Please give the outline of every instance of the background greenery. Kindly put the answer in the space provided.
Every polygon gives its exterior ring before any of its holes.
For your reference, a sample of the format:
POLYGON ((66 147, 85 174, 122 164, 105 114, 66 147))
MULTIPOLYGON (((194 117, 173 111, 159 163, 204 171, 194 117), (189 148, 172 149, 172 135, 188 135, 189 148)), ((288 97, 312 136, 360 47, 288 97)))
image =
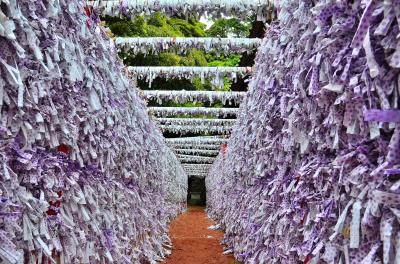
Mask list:
MULTIPOLYGON (((248 37, 251 27, 251 20, 241 22, 233 18, 222 18, 215 20, 210 28, 206 30, 206 25, 193 18, 172 17, 170 18, 160 13, 156 13, 150 17, 146 18, 142 16, 137 17, 132 20, 127 19, 107 17, 103 19, 114 35, 120 37, 248 37)), ((122 52, 119 54, 126 66, 237 66, 240 60, 240 54, 233 54, 228 56, 218 55, 213 52, 206 53, 205 51, 195 49, 191 49, 184 55, 180 55, 170 52, 164 52, 157 55, 145 55, 141 54, 137 55, 122 52)), ((204 84, 201 83, 200 78, 196 78, 193 83, 187 80, 179 80, 175 79, 166 81, 167 80, 156 78, 152 84, 151 89, 158 90, 211 90, 211 85, 209 81, 204 84)), ((175 106, 179 105, 190 106, 200 106, 204 103, 190 103, 182 104, 168 103, 164 106, 175 106)), ((140 80, 138 84, 141 89, 149 89, 148 84, 140 80)), ((229 90, 231 83, 226 78, 223 90, 229 90)), ((218 103, 214 103, 213 106, 218 106, 218 103)), ((149 105, 156 104, 151 101, 149 105)))

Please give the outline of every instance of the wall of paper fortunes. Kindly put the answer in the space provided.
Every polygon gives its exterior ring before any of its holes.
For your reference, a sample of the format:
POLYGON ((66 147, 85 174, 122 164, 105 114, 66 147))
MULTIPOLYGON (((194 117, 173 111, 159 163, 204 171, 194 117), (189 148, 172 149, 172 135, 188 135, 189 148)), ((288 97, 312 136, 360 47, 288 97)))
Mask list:
POLYGON ((170 253, 170 241, 167 235, 167 224, 186 208, 187 175, 176 156, 165 143, 162 133, 148 116, 146 106, 125 74, 113 44, 93 18, 84 15, 82 3, 74 0, 64 1, 19 0, 15 1, 1 1, 0 20, 0 158, 1 162, 0 183, 0 263, 7 263, 123 263, 154 263, 170 253))
POLYGON ((226 152, 220 154, 206 179, 208 194, 208 212, 225 230, 224 241, 239 260, 245 263, 400 263, 400 206, 400 128, 399 91, 400 47, 399 43, 400 5, 399 1, 308 1, 275 1, 278 11, 278 21, 270 27, 258 51, 255 73, 250 82, 250 90, 243 103, 226 152))

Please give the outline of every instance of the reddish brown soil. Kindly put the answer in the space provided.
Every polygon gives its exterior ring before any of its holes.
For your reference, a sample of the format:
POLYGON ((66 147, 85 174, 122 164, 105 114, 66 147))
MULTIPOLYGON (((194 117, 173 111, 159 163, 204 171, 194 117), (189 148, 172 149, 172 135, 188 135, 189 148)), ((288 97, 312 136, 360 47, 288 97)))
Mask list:
POLYGON ((173 245, 172 255, 163 264, 230 264, 237 263, 232 255, 222 255, 223 249, 220 243, 224 233, 220 231, 208 230, 208 227, 215 224, 214 222, 207 217, 203 207, 197 206, 192 206, 188 208, 188 212, 185 213, 172 222, 170 229, 170 235, 173 245))

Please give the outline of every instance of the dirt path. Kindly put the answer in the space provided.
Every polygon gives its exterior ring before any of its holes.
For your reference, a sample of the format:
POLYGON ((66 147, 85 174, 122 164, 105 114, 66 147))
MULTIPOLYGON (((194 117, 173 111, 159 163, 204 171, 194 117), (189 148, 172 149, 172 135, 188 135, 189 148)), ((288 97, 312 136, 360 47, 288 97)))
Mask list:
POLYGON ((182 215, 172 222, 170 229, 170 235, 173 245, 172 255, 163 264, 232 264, 237 263, 232 255, 222 255, 223 250, 220 244, 223 234, 221 231, 208 230, 207 228, 215 223, 209 219, 207 217, 203 207, 197 206, 191 206, 186 213, 182 215))

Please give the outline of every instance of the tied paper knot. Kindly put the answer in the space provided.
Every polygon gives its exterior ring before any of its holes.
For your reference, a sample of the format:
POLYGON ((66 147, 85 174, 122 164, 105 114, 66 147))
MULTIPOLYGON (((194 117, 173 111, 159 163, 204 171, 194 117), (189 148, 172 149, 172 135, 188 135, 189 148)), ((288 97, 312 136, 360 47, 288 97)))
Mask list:
POLYGON ((113 248, 113 242, 114 238, 113 231, 110 229, 105 229, 104 231, 104 235, 106 240, 105 243, 107 248, 110 250, 113 248))
POLYGON ((372 121, 383 122, 387 122, 400 123, 400 110, 385 110, 373 109, 369 109, 371 110, 366 110, 364 113, 364 119, 369 122, 372 121))

